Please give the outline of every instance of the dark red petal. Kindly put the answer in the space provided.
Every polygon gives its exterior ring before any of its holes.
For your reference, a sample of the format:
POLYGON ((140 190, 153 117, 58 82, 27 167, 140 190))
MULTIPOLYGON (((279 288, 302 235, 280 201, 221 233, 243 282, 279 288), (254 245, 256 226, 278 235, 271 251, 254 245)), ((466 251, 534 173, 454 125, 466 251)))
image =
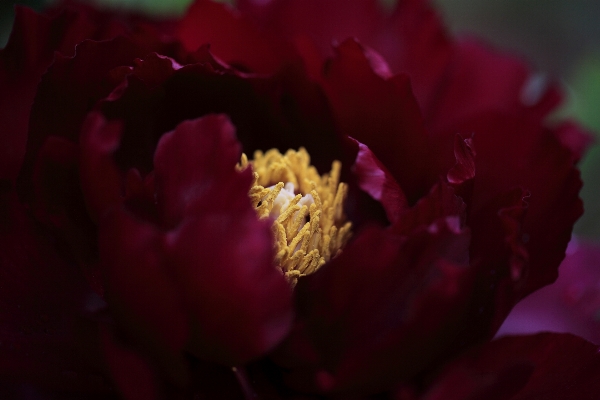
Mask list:
POLYGON ((111 375, 118 389, 126 400, 154 400, 158 399, 158 390, 156 376, 148 364, 137 354, 126 347, 119 344, 106 328, 102 332, 102 339, 104 348, 104 352, 111 375))
POLYGON ((353 139, 351 139, 358 147, 358 152, 353 167, 353 172, 357 178, 359 187, 373 198, 381 203, 385 209, 388 220, 392 223, 396 222, 404 209, 408 207, 408 202, 406 197, 397 183, 386 168, 376 157, 367 146, 353 139))
POLYGON ((102 268, 106 280, 105 291, 112 308, 112 313, 122 326, 126 328, 128 334, 139 336, 139 340, 155 344, 158 350, 168 350, 173 353, 181 351, 189 337, 189 330, 187 317, 179 289, 165 266, 163 236, 161 232, 152 225, 137 220, 125 211, 117 208, 112 210, 99 221, 99 249, 102 268))
POLYGON ((173 131, 163 135, 157 147, 154 158, 157 199, 163 221, 169 226, 175 227, 187 216, 224 209, 222 200, 227 200, 228 205, 246 201, 250 183, 247 174, 240 176, 233 167, 240 161, 241 147, 235 136, 235 128, 225 115, 210 115, 199 119, 183 122, 173 131))
POLYGON ((145 174, 152 170, 152 159, 156 145, 162 134, 174 129, 179 122, 212 113, 226 113, 237 128, 237 135, 247 155, 258 149, 264 150, 271 148, 287 149, 305 146, 311 155, 311 159, 320 171, 328 171, 334 158, 340 159, 341 147, 334 132, 327 100, 321 88, 307 77, 305 72, 297 65, 285 69, 275 76, 261 76, 242 74, 213 65, 209 62, 179 67, 166 58, 151 54, 137 62, 125 84, 113 93, 108 101, 102 103, 101 108, 107 119, 123 120, 124 130, 121 145, 115 156, 120 167, 124 172, 133 167, 145 174))
POLYGON ((444 85, 446 78, 446 72, 455 51, 455 46, 436 10, 431 6, 431 2, 424 0, 401 0, 396 3, 396 7, 388 23, 382 26, 373 39, 365 42, 381 53, 385 57, 394 73, 402 72, 408 75, 416 98, 425 114, 429 112, 435 113, 435 109, 439 88, 444 85))
POLYGON ((529 254, 529 270, 526 284, 518 290, 524 296, 534 290, 555 280, 558 266, 564 257, 564 253, 571 234, 572 226, 583 211, 581 201, 578 196, 581 185, 579 174, 573 163, 577 157, 570 150, 562 146, 560 139, 563 128, 572 132, 572 126, 560 126, 555 129, 542 128, 537 121, 526 118, 511 117, 492 114, 472 119, 468 125, 475 134, 474 140, 477 151, 476 165, 477 173, 474 182, 473 206, 471 219, 475 222, 480 220, 480 227, 474 229, 474 235, 481 235, 486 229, 483 216, 477 216, 478 208, 487 203, 491 197, 515 187, 519 186, 529 192, 527 216, 523 222, 522 232, 525 236, 525 246, 529 254))
POLYGON ((600 250, 597 243, 576 238, 571 241, 567 250, 567 255, 559 270, 559 276, 556 282, 531 294, 519 302, 511 312, 500 329, 497 335, 537 333, 544 331, 569 332, 582 337, 595 343, 600 343, 600 321, 598 317, 600 310, 600 271, 597 266, 597 261, 600 256, 600 250))
POLYGON ((29 183, 32 190, 28 205, 32 213, 38 221, 46 225, 47 229, 56 235, 57 245, 63 249, 67 248, 68 256, 82 264, 88 262, 95 246, 95 228, 89 219, 85 205, 81 199, 81 190, 79 186, 78 165, 78 146, 70 141, 60 137, 50 136, 39 150, 29 183))
POLYGON ((519 297, 518 293, 528 277, 528 254, 522 239, 522 226, 528 211, 528 194, 518 187, 491 200, 475 215, 469 216, 468 225, 472 230, 471 263, 477 271, 477 282, 473 290, 467 320, 469 321, 457 339, 455 352, 461 348, 478 341, 491 338, 519 297))
POLYGON ((197 0, 188 10, 186 16, 180 21, 177 35, 188 51, 194 52, 202 45, 209 44, 212 53, 229 64, 254 72, 265 73, 275 72, 281 65, 285 58, 283 57, 290 51, 273 38, 263 34, 260 30, 244 17, 226 5, 206 0, 197 0))
POLYGON ((456 195, 454 188, 441 180, 438 184, 434 185, 428 194, 420 199, 412 208, 404 209, 396 222, 392 225, 391 230, 398 234, 405 235, 409 235, 416 230, 430 225, 439 219, 450 217, 456 218, 457 227, 463 228, 465 221, 465 216, 466 206, 462 199, 456 195))
MULTIPOLYGON (((139 47, 150 48, 165 47, 158 38, 158 34, 148 29, 143 29, 144 22, 138 18, 136 32, 132 32, 133 28, 113 14, 99 12, 91 7, 71 3, 48 13, 49 16, 39 15, 29 9, 17 6, 14 28, 6 48, 0 51, 0 119, 3 123, 3 144, 2 151, 7 151, 0 159, 0 178, 7 178, 13 180, 22 161, 26 146, 29 115, 40 78, 56 57, 62 60, 66 57, 72 57, 75 51, 75 46, 86 39, 101 40, 111 39, 129 32, 139 47)), ((91 107, 89 97, 67 104, 58 104, 56 110, 59 116, 78 107, 91 107)), ((52 95, 58 95, 57 99, 62 99, 73 90, 77 89, 76 85, 63 84, 58 92, 52 95)), ((97 72, 99 67, 94 62, 84 65, 88 74, 97 72)), ((120 53, 117 52, 106 57, 102 57, 97 61, 101 66, 120 53)), ((44 141, 44 137, 40 138, 34 134, 34 153, 44 141)), ((82 91, 88 96, 95 91, 86 85, 82 91)), ((54 114, 50 114, 50 118, 45 121, 54 123, 57 118, 54 114)), ((60 129, 49 132, 49 135, 61 135, 60 129)), ((81 79, 81 75, 72 71, 76 79, 81 79)), ((90 80, 98 80, 97 75, 90 80)))
MULTIPOLYGON (((444 351, 460 328, 460 321, 471 290, 473 269, 468 266, 469 232, 458 230, 456 218, 449 217, 435 222, 415 232, 407 238, 374 229, 366 230, 339 255, 317 273, 300 280, 296 289, 298 315, 299 321, 293 334, 308 339, 316 351, 317 363, 299 355, 305 367, 293 369, 289 377, 290 384, 321 391, 358 390, 376 392, 396 382, 411 379, 444 351)), ((280 362, 291 366, 300 362, 293 355, 295 350, 284 345, 281 350, 288 358, 280 354, 280 362)), ((298 339, 291 336, 292 343, 298 339)))
POLYGON ((89 333, 87 324, 95 324, 85 318, 104 303, 95 296, 76 267, 69 264, 59 256, 46 232, 41 231, 28 216, 24 207, 19 204, 15 193, 2 188, 0 192, 0 279, 2 286, 0 293, 0 373, 2 384, 1 394, 5 395, 9 387, 21 385, 31 391, 54 397, 51 393, 71 394, 75 397, 97 398, 110 393, 110 387, 103 375, 102 364, 98 357, 99 345, 89 333))
POLYGON ((272 348, 287 334, 291 323, 291 290, 280 271, 273 265, 272 238, 269 221, 259 221, 247 197, 251 182, 251 171, 236 172, 235 167, 240 149, 229 121, 224 116, 212 115, 180 124, 174 132, 164 135, 159 143, 156 155, 156 182, 159 202, 165 201, 165 215, 180 218, 178 227, 167 235, 168 264, 194 322, 194 334, 190 347, 196 355, 225 363, 236 364, 260 355, 272 348))
POLYGON ((414 97, 407 76, 398 75, 386 80, 375 72, 362 47, 356 41, 348 40, 335 49, 337 54, 327 65, 323 80, 324 87, 329 98, 340 133, 352 137, 368 146, 381 162, 390 172, 403 189, 411 203, 427 192, 433 182, 427 177, 430 167, 427 160, 431 158, 427 144, 428 139, 418 105, 414 97))
POLYGON ((375 0, 363 0, 359 1, 345 0, 308 0, 276 1, 261 2, 249 0, 239 0, 235 2, 241 11, 255 19, 260 25, 289 38, 296 36, 306 36, 314 42, 323 56, 329 54, 332 43, 341 42, 350 37, 356 37, 362 41, 367 39, 375 28, 383 22, 383 15, 381 11, 379 2, 375 0))
POLYGON ((273 35, 282 36, 293 41, 299 48, 305 59, 308 55, 309 65, 321 64, 322 60, 331 54, 331 44, 340 43, 349 38, 355 38, 383 56, 390 66, 392 73, 406 73, 410 78, 417 98, 423 107, 428 107, 433 102, 454 49, 437 14, 427 1, 419 0, 404 0, 396 2, 396 6, 391 14, 383 10, 380 1, 372 0, 345 1, 341 0, 277 0, 267 1, 239 0, 235 2, 243 13, 251 18, 273 35), (315 49, 306 53, 309 48, 315 49))
POLYGON ((27 141, 27 132, 30 110, 40 78, 53 60, 55 51, 59 51, 69 56, 73 54, 76 44, 87 37, 88 31, 84 26, 79 26, 77 15, 65 11, 51 18, 39 15, 27 8, 17 6, 13 31, 5 48, 0 51, 0 121, 2 121, 2 146, 0 150, 0 179, 7 179, 14 181, 22 162, 27 141))
POLYGON ((112 208, 121 205, 123 198, 121 176, 120 172, 115 165, 112 159, 112 155, 120 145, 120 140, 122 129, 120 122, 108 122, 97 111, 88 115, 82 127, 79 163, 81 191, 85 200, 85 204, 92 220, 97 223, 100 218, 112 208))
POLYGON ((121 37, 113 40, 99 42, 85 41, 77 46, 77 54, 73 57, 67 57, 58 55, 53 65, 42 78, 32 109, 24 171, 20 179, 24 180, 28 179, 28 174, 40 147, 48 136, 62 137, 77 143, 82 124, 86 115, 92 108, 98 100, 107 96, 118 82, 111 82, 109 72, 116 67, 133 64, 134 58, 142 56, 145 51, 136 46, 127 39, 121 37))
POLYGON ((570 334, 545 333, 531 336, 515 336, 502 338, 471 351, 446 367, 431 389, 421 399, 426 400, 457 399, 466 400, 532 400, 536 399, 561 400, 565 399, 594 400, 600 392, 600 382, 597 378, 600 373, 600 358, 598 346, 570 334))
POLYGON ((476 153, 472 138, 464 139, 459 135, 455 135, 454 154, 457 162, 454 167, 448 171, 447 179, 450 184, 456 185, 460 185, 469 180, 473 179, 475 176, 475 161, 476 153))
POLYGON ((557 85, 541 75, 531 73, 525 63, 513 57, 493 51, 486 47, 471 41, 460 43, 444 78, 444 84, 437 94, 435 107, 427 109, 425 113, 429 128, 433 131, 441 131, 459 121, 486 112, 493 111, 498 113, 515 114, 527 113, 530 118, 536 118, 540 120, 561 102, 561 95, 557 85))

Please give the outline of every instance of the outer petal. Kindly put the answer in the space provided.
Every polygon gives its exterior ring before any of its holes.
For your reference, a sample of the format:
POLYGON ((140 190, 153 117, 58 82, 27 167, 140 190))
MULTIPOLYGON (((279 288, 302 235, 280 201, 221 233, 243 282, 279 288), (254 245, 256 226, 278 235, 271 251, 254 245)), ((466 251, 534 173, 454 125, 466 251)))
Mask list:
POLYGON ((458 360, 449 365, 425 395, 420 398, 426 400, 456 399, 467 400, 492 399, 497 400, 570 399, 595 400, 600 390, 600 382, 597 378, 600 371, 600 358, 597 346, 582 339, 568 334, 558 334, 546 333, 537 335, 506 337, 492 342, 469 352, 458 360))
POLYGON ((121 345, 112 337, 108 330, 102 330, 102 338, 105 356, 110 370, 116 385, 125 399, 130 400, 156 400, 158 396, 157 380, 148 364, 136 353, 121 345))
POLYGON ((288 381, 293 385, 320 391, 337 391, 378 392, 391 384, 411 379, 425 368, 443 352, 458 330, 471 287, 473 270, 468 265, 468 232, 457 230, 455 217, 439 220, 404 237, 373 229, 365 231, 339 255, 317 273, 300 280, 297 287, 297 309, 299 321, 289 341, 281 348, 279 361, 292 368, 288 381), (298 343, 305 343, 310 351, 303 350, 298 343), (293 351, 299 352, 294 358, 293 351))
POLYGON ((291 51, 273 37, 265 35, 247 19, 226 5, 206 0, 198 0, 191 6, 186 15, 179 24, 178 37, 189 51, 194 51, 204 44, 210 44, 212 53, 231 65, 254 72, 265 73, 275 72, 283 63, 285 54, 291 51))
POLYGON ((350 37, 357 37, 361 41, 370 36, 375 28, 383 22, 383 15, 378 1, 374 0, 349 1, 339 0, 267 1, 239 0, 235 2, 242 12, 251 16, 262 26, 289 38, 296 36, 306 36, 315 42, 323 56, 330 54, 331 43, 341 42, 350 37))
POLYGON ((112 81, 109 72, 117 67, 131 65, 134 59, 143 55, 146 51, 140 48, 127 39, 121 37, 113 40, 101 42, 86 41, 77 46, 77 55, 70 57, 58 56, 51 68, 44 75, 40 84, 31 113, 31 123, 28 142, 28 150, 22 175, 21 180, 26 180, 40 148, 44 143, 47 137, 54 136, 62 137, 77 143, 82 123, 86 115, 97 101, 107 96, 118 82, 112 81))
MULTIPOLYGON (((101 107, 103 114, 110 119, 124 120, 124 132, 122 144, 116 156, 123 170, 133 167, 145 173, 151 171, 153 152, 161 135, 173 129, 180 121, 197 118, 208 113, 226 113, 232 120, 237 128, 237 135, 246 153, 251 155, 254 150, 274 148, 285 149, 305 146, 319 169, 329 168, 334 158, 340 159, 341 147, 333 129, 326 98, 320 87, 308 79, 306 72, 296 65, 271 76, 243 74, 209 62, 183 66, 174 65, 168 58, 149 55, 135 67, 124 85, 114 92, 101 107)), ((211 57, 204 46, 200 51, 205 59, 211 57)))
POLYGON ((508 55, 493 51, 477 42, 465 41, 459 44, 453 56, 452 63, 448 66, 444 82, 439 88, 435 103, 425 111, 429 127, 434 131, 439 131, 458 121, 489 111, 510 114, 526 113, 531 118, 535 117, 539 120, 560 103, 561 95, 556 83, 550 81, 545 76, 532 74, 524 62, 508 55))
POLYGON ((386 79, 377 74, 361 46, 353 40, 348 40, 337 48, 337 55, 328 63, 323 79, 323 84, 333 109, 335 119, 340 133, 354 138, 368 146, 393 176, 405 192, 410 203, 414 202, 428 191, 435 180, 428 176, 430 160, 435 159, 429 152, 428 139, 418 105, 412 93, 407 76, 399 75, 386 79))
POLYGON ((77 16, 72 13, 64 12, 50 18, 39 15, 27 8, 17 7, 13 31, 6 47, 0 51, 0 121, 2 121, 2 145, 0 156, 0 179, 8 179, 14 181, 22 162, 27 141, 27 131, 30 109, 40 77, 52 61, 55 51, 61 51, 71 56, 75 46, 80 40, 85 39, 89 33, 84 27, 77 24, 77 16))
POLYGON ((170 277, 170 272, 165 267, 162 233, 150 224, 138 221, 123 210, 115 209, 100 220, 99 241, 99 248, 102 270, 104 274, 106 296, 113 314, 129 336, 136 336, 143 347, 154 348, 158 352, 169 352, 175 355, 182 350, 189 337, 189 329, 186 311, 177 286, 170 277))
POLYGON ((32 393, 49 398, 66 394, 93 399, 111 395, 110 385, 105 377, 99 351, 99 344, 94 335, 94 323, 89 318, 93 312, 105 305, 90 289, 76 267, 64 261, 48 239, 48 233, 40 230, 28 216, 25 209, 19 204, 15 193, 2 188, 0 192, 0 280, 2 284, 0 295, 0 367, 1 384, 0 395, 4 398, 25 398, 32 393))
POLYGON ((575 238, 569 244, 566 257, 559 269, 559 277, 556 282, 531 294, 519 302, 511 312, 500 329, 497 335, 538 333, 542 331, 567 332, 575 334, 595 343, 600 343, 600 322, 598 315, 600 308, 600 271, 597 265, 600 250, 596 242, 575 238))
MULTIPOLYGON (((62 8, 48 12, 49 16, 41 15, 21 6, 17 6, 15 23, 11 37, 5 49, 0 50, 0 120, 2 124, 3 146, 1 151, 5 151, 0 158, 0 179, 14 180, 22 161, 27 141, 28 122, 31 108, 40 78, 56 57, 60 59, 73 56, 76 45, 86 39, 101 40, 110 39, 123 34, 131 34, 138 45, 147 49, 160 47, 166 51, 168 46, 162 43, 157 32, 150 29, 147 21, 144 30, 144 20, 139 18, 133 23, 126 22, 126 18, 118 18, 114 14, 102 13, 92 8, 66 1, 62 8)), ((58 97, 63 100, 67 90, 77 88, 72 85, 64 85, 58 97)), ((86 65, 90 73, 99 69, 93 62, 86 65)), ((55 109, 63 112, 72 110, 73 104, 55 109)), ((89 101, 84 101, 73 105, 90 107, 89 101)), ((44 142, 36 139, 36 149, 44 142)), ((110 55, 101 61, 111 60, 110 55)), ((160 30, 156 24, 155 30, 160 30)))
POLYGON ((318 63, 331 54, 331 44, 342 42, 349 38, 354 38, 382 55, 389 64, 392 73, 403 73, 409 76, 417 98, 422 107, 427 108, 435 99, 436 95, 454 51, 454 47, 446 33, 442 22, 427 0, 401 0, 396 2, 395 8, 391 13, 382 9, 381 1, 371 0, 294 0, 290 1, 276 0, 267 1, 247 0, 239 0, 235 2, 243 13, 250 16, 273 35, 283 36, 294 41, 306 60, 307 55, 303 50, 310 41, 316 49, 312 57, 321 58, 318 63))
POLYGON ((522 232, 525 236, 522 239, 529 255, 529 267, 527 281, 518 291, 521 297, 542 286, 550 283, 556 279, 558 266, 564 257, 564 253, 571 234, 572 226, 583 210, 578 194, 581 184, 579 173, 574 165, 576 157, 570 150, 564 147, 558 138, 562 127, 552 130, 543 128, 535 121, 525 118, 508 117, 503 115, 488 115, 472 120, 472 131, 481 132, 474 140, 478 153, 476 161, 477 172, 474 183, 474 191, 471 217, 475 232, 485 232, 485 212, 480 212, 480 208, 494 196, 515 186, 520 186, 529 192, 527 215, 523 222, 522 232), (515 160, 507 163, 506 160, 515 160))

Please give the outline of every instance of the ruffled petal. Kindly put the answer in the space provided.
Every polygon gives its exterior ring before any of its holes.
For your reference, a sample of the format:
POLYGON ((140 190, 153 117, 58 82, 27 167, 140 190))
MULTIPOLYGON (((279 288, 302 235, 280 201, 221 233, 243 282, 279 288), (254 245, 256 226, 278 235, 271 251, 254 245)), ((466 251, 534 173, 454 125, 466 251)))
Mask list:
POLYGON ((353 139, 351 139, 354 144, 358 146, 358 152, 353 167, 353 173, 356 175, 359 187, 373 198, 381 203, 385 209, 388 220, 392 223, 396 222, 401 214, 408 206, 408 202, 404 194, 391 174, 385 167, 376 157, 367 146, 353 139))
POLYGON ((511 115, 519 114, 540 120, 559 104, 562 98, 558 85, 542 75, 532 73, 524 62, 508 55, 492 51, 487 47, 473 41, 460 42, 453 55, 452 63, 448 65, 444 81, 439 87, 435 103, 425 109, 428 126, 433 132, 444 131, 446 127, 453 125, 457 122, 489 111, 511 115))
POLYGON ((181 379, 177 360, 184 346, 200 357, 228 364, 237 364, 262 354, 278 343, 287 332, 291 323, 291 291, 283 276, 273 265, 272 237, 269 223, 258 220, 247 195, 251 182, 251 171, 237 172, 235 168, 240 154, 240 146, 235 138, 233 126, 226 117, 213 115, 180 124, 175 131, 163 135, 158 144, 154 163, 156 168, 151 187, 155 188, 158 221, 143 221, 122 196, 119 203, 117 193, 122 184, 128 184, 134 192, 146 187, 137 174, 120 174, 113 158, 118 147, 119 126, 92 114, 86 149, 86 177, 99 176, 86 183, 86 194, 111 193, 105 202, 92 198, 92 205, 99 204, 103 212, 98 213, 100 259, 105 278, 106 296, 121 327, 127 335, 136 338, 143 350, 159 360, 173 380, 181 379))
POLYGON ((77 268, 60 257, 47 232, 41 230, 28 216, 25 209, 19 204, 15 193, 2 188, 0 192, 0 279, 2 283, 0 294, 0 367, 1 395, 6 398, 25 398, 28 392, 51 397, 61 394, 70 394, 77 397, 95 398, 111 395, 110 383, 104 377, 99 342, 90 332, 96 328, 91 315, 105 304, 91 290, 77 268))
POLYGON ((511 336, 496 340, 471 351, 449 365, 428 391, 420 399, 424 400, 459 399, 477 400, 481 399, 514 400, 547 399, 551 400, 566 399, 574 399, 589 400, 596 399, 600 389, 600 383, 597 378, 600 371, 600 358, 597 346, 573 335, 565 334, 546 333, 530 336, 511 336))
POLYGON ((529 264, 526 282, 519 290, 519 298, 542 286, 551 283, 556 279, 558 266, 564 257, 566 247, 571 235, 572 226, 583 211, 581 201, 578 195, 581 185, 579 173, 574 165, 576 155, 562 145, 559 136, 564 127, 560 126, 554 130, 541 127, 537 122, 526 118, 509 117, 504 115, 485 115, 473 120, 469 125, 475 134, 474 140, 477 151, 476 165, 477 171, 474 183, 474 190, 470 220, 474 221, 474 234, 481 235, 487 230, 485 212, 478 211, 495 196, 518 186, 529 192, 527 215, 523 222, 521 238, 529 254, 529 264))
POLYGON ((209 44, 212 53, 222 60, 233 66, 249 71, 261 73, 271 73, 276 71, 284 61, 286 53, 290 53, 291 50, 274 38, 264 34, 246 18, 238 13, 227 5, 206 0, 197 0, 188 10, 185 16, 179 23, 177 35, 189 52, 195 51, 202 45, 209 44))
POLYGON ((0 150, 0 179, 15 180, 23 159, 25 151, 30 110, 40 78, 53 60, 55 50, 71 56, 77 43, 87 37, 88 30, 78 31, 78 16, 72 13, 63 12, 51 18, 37 14, 28 8, 17 6, 13 30, 9 41, 4 49, 0 50, 0 121, 2 121, 2 146, 0 150))
POLYGON ((167 267, 168 263, 165 257, 163 233, 151 224, 140 221, 122 209, 113 209, 99 220, 99 239, 100 265, 105 281, 105 296, 111 308, 111 312, 125 338, 135 339, 140 350, 159 360, 166 375, 174 381, 185 381, 186 377, 181 353, 190 336, 190 330, 187 311, 179 288, 167 267))
POLYGON ((140 57, 146 52, 125 38, 121 37, 116 39, 101 42, 85 41, 77 46, 77 54, 72 57, 58 55, 52 66, 42 78, 32 107, 27 148, 24 170, 20 176, 21 181, 28 179, 31 167, 40 148, 49 136, 61 137, 77 143, 82 123, 86 115, 94 106, 97 101, 107 96, 119 82, 111 81, 110 71, 118 67, 131 65, 136 57, 140 57))
POLYGON ((283 276, 273 265, 272 237, 269 223, 258 220, 247 196, 251 183, 250 169, 239 173, 234 170, 241 150, 234 134, 234 128, 225 116, 212 115, 178 125, 175 131, 164 135, 159 143, 155 157, 157 198, 167 217, 179 216, 178 228, 166 236, 171 269, 187 305, 195 328, 191 347, 197 355, 232 364, 242 362, 265 352, 278 343, 288 331, 291 323, 291 291, 283 276))
POLYGON ((543 331, 566 332, 575 334, 595 343, 600 343, 600 322, 597 317, 600 310, 600 273, 596 263, 600 254, 597 242, 575 238, 569 244, 566 257, 559 269, 559 276, 556 282, 531 294, 517 304, 504 322, 497 335, 538 333, 543 331))
POLYGON ((435 181, 429 178, 430 160, 435 160, 428 147, 428 136, 425 130, 419 107, 414 97, 407 76, 398 75, 388 79, 381 77, 374 69, 360 44, 353 40, 348 40, 336 48, 336 57, 330 60, 324 73, 323 84, 331 104, 339 132, 354 138, 367 146, 386 167, 404 191, 411 204, 426 193, 435 181))
POLYGON ((277 359, 285 367, 292 368, 287 380, 292 386, 319 392, 337 391, 378 392, 391 384, 411 379, 425 368, 444 351, 460 328, 459 321, 469 298, 474 270, 469 267, 469 232, 459 230, 456 216, 435 221, 405 237, 373 228, 365 231, 340 254, 318 272, 299 281, 296 289, 298 322, 288 342, 283 345, 277 359), (307 344, 311 350, 305 354, 304 347, 294 345, 307 344))
POLYGON ((389 69, 393 74, 402 73, 409 75, 417 98, 421 106, 427 108, 434 101, 438 90, 454 52, 454 46, 446 32, 443 24, 436 12, 426 0, 403 0, 396 2, 395 8, 391 12, 384 10, 380 1, 372 0, 353 0, 349 1, 335 0, 286 1, 278 0, 267 1, 239 0, 235 2, 240 10, 273 36, 284 37, 292 41, 309 64, 321 64, 324 59, 331 55, 331 44, 341 43, 349 38, 354 38, 383 56, 389 65, 389 69), (309 47, 314 49, 310 54, 305 51, 309 47))

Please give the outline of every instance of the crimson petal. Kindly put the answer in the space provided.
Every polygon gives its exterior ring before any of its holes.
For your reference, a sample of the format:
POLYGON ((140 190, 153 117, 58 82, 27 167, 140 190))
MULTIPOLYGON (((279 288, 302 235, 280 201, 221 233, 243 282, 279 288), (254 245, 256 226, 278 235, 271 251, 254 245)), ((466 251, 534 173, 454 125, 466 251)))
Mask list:
POLYGON ((578 238, 574 238, 569 244, 566 257, 559 269, 559 277, 556 282, 533 293, 518 303, 509 315, 497 335, 537 333, 543 331, 566 332, 575 334, 595 343, 600 343, 600 321, 597 317, 600 311, 600 271, 597 266, 597 261, 600 256, 600 250, 597 242, 578 238))
POLYGON ((353 172, 357 178, 359 187, 373 198, 381 203, 385 209, 388 220, 392 223, 396 222, 404 209, 408 207, 408 202, 404 194, 391 174, 385 167, 376 157, 367 146, 355 140, 350 139, 354 144, 358 146, 358 152, 353 167, 353 172))
POLYGON ((375 72, 371 63, 360 44, 353 40, 348 40, 336 48, 336 56, 327 64, 323 79, 324 87, 332 106, 335 119, 340 132, 354 138, 367 146, 387 168, 405 192, 410 203, 414 202, 428 191, 434 181, 429 176, 430 167, 428 161, 433 157, 429 154, 428 139, 419 107, 413 95, 407 76, 399 75, 386 79, 375 72))
POLYGON ((487 47, 473 41, 463 41, 457 46, 452 62, 447 69, 447 74, 444 78, 445 84, 437 94, 435 107, 426 111, 428 126, 433 131, 442 131, 460 121, 490 111, 511 115, 526 113, 530 118, 535 118, 539 121, 561 102, 562 97, 556 83, 541 75, 532 74, 526 64, 514 57, 492 51, 487 47))
POLYGON ((56 50, 68 56, 72 56, 76 44, 87 37, 90 32, 81 22, 81 17, 71 12, 63 12, 51 17, 42 16, 27 8, 17 6, 13 31, 5 48, 0 51, 0 119, 3 123, 2 136, 3 145, 0 150, 0 179, 7 179, 14 181, 20 167, 25 151, 30 110, 40 78, 53 60, 56 50))
POLYGON ((250 169, 239 173, 234 170, 240 153, 240 146, 234 135, 234 128, 225 116, 212 115, 180 124, 175 131, 164 135, 159 143, 155 158, 156 171, 157 201, 164 201, 165 215, 169 218, 179 217, 179 226, 167 235, 167 248, 172 271, 191 314, 195 329, 191 347, 195 354, 228 363, 239 363, 262 354, 278 343, 288 331, 291 323, 291 291, 283 276, 273 265, 272 237, 269 222, 258 220, 247 196, 251 181, 250 169))
POLYGON ((474 270, 468 266, 469 233, 457 227, 457 217, 447 217, 415 231, 408 237, 392 234, 388 231, 372 228, 365 231, 339 255, 317 273, 300 280, 296 289, 298 322, 288 343, 284 343, 276 359, 284 365, 293 368, 288 379, 292 385, 318 391, 356 391, 377 392, 395 382, 411 379, 442 353, 456 333, 470 293, 474 270), (308 358, 303 354, 294 355, 296 343, 310 344, 314 356, 308 358))
POLYGON ((197 0, 188 10, 185 17, 180 21, 177 35, 187 49, 192 52, 197 50, 201 45, 210 44, 211 50, 217 57, 234 66, 260 73, 271 73, 276 71, 283 62, 285 53, 289 53, 289 49, 287 49, 275 39, 264 34, 248 20, 237 13, 227 5, 205 0, 197 0))
POLYGON ((531 400, 536 399, 561 400, 565 399, 590 400, 596 399, 600 390, 600 359, 598 346, 570 334, 543 333, 538 335, 505 337, 494 341, 471 351, 449 365, 421 400, 457 399, 474 400, 492 399, 497 400, 531 400))
POLYGON ((98 306, 102 307, 103 303, 91 290, 75 266, 71 265, 61 258, 48 237, 28 216, 24 207, 19 204, 15 193, 1 188, 0 193, 0 277, 2 284, 0 295, 0 341, 0 371, 2 383, 1 395, 10 398, 24 396, 28 391, 53 396, 60 393, 89 398, 111 395, 110 385, 103 376, 103 367, 99 353, 100 345, 88 332, 95 324, 89 319, 98 306), (23 393, 18 394, 20 384, 24 389, 23 393), (16 391, 10 395, 12 386, 16 391))

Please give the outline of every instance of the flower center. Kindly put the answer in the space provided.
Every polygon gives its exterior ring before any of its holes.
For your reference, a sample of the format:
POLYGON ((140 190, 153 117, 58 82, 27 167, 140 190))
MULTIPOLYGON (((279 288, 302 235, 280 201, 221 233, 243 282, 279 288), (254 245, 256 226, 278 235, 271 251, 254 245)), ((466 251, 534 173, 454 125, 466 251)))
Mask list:
POLYGON ((254 183, 248 195, 260 219, 272 217, 276 253, 275 262, 293 286, 299 278, 312 273, 338 254, 351 236, 351 224, 343 213, 343 205, 347 192, 347 185, 339 181, 341 166, 340 161, 333 161, 331 171, 327 174, 319 175, 315 167, 310 164, 310 156, 303 147, 297 151, 289 150, 283 155, 275 148, 266 152, 256 151, 251 162, 243 153, 240 164, 241 170, 251 164, 254 172, 254 183))

